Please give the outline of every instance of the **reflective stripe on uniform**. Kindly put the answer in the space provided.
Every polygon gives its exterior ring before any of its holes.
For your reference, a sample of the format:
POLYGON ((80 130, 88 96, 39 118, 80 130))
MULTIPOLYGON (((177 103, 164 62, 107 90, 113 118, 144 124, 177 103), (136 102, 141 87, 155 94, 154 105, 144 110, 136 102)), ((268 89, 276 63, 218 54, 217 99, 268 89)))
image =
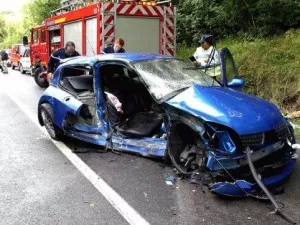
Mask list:
POLYGON ((215 67, 211 67, 205 70, 206 69, 202 70, 205 72, 210 76, 220 76, 221 74, 221 66, 213 66, 215 67))

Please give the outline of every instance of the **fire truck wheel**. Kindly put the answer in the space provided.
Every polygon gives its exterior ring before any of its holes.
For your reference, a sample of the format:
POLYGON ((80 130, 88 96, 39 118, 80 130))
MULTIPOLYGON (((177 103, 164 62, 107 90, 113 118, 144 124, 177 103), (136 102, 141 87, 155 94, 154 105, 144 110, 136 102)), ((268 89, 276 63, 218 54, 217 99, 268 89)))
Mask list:
POLYGON ((16 66, 14 65, 12 65, 12 69, 14 70, 16 66))
POLYGON ((45 77, 43 73, 44 72, 41 68, 37 68, 35 71, 34 76, 35 81, 37 85, 43 88, 48 87, 49 85, 48 81, 44 79, 46 78, 45 77))

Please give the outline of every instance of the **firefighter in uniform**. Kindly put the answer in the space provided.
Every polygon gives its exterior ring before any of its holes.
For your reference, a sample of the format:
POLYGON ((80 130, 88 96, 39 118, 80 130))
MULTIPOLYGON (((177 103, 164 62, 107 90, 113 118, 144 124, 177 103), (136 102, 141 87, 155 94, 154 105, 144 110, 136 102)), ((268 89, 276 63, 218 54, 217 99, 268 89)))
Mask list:
POLYGON ((213 36, 208 34, 204 34, 206 35, 202 35, 200 40, 199 41, 200 47, 197 48, 194 54, 195 61, 193 61, 194 65, 204 67, 207 74, 211 76, 217 76, 221 75, 221 69, 219 65, 219 55, 213 44, 213 36))
POLYGON ((75 44, 71 41, 66 42, 66 43, 64 48, 61 48, 52 53, 49 59, 47 70, 47 80, 49 81, 52 77, 53 72, 54 72, 59 65, 60 64, 60 60, 62 59, 79 56, 81 55, 75 50, 75 44))
POLYGON ((123 39, 121 38, 117 38, 114 43, 114 45, 109 46, 103 49, 102 53, 108 54, 109 53, 124 53, 126 52, 123 47, 125 43, 123 39))

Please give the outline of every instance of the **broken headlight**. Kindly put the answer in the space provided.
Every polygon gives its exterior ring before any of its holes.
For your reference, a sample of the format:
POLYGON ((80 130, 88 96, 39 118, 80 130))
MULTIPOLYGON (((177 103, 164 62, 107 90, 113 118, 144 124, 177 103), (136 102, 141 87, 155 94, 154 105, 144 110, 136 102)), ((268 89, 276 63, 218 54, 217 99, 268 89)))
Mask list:
POLYGON ((209 145, 212 149, 225 154, 232 154, 236 152, 236 145, 233 140, 231 136, 232 134, 225 129, 227 128, 217 126, 217 125, 206 124, 205 128, 206 127, 204 135, 205 139, 207 139, 209 145))

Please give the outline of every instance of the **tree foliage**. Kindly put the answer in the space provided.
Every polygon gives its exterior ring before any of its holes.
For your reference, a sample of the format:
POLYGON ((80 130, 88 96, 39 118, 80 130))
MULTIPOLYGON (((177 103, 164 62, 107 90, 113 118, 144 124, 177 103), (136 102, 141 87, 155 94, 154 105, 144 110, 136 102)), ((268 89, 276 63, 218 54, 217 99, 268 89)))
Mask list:
POLYGON ((300 0, 180 0, 177 9, 178 9, 177 26, 177 39, 179 43, 186 42, 184 43, 190 44, 195 43, 202 33, 211 33, 220 38, 231 36, 258 37, 264 37, 283 33, 292 28, 300 28, 300 0))
POLYGON ((19 21, 6 19, 5 14, 7 16, 10 12, 0 13, 0 48, 7 48, 11 47, 15 43, 21 43, 22 39, 22 36, 26 34, 29 35, 31 28, 42 23, 44 19, 51 16, 51 11, 60 7, 60 0, 33 0, 24 4, 22 10, 23 14, 23 18, 19 21))
POLYGON ((5 21, 5 19, 2 13, 0 13, 0 43, 3 42, 6 36, 5 21))
POLYGON ((24 34, 24 30, 21 23, 18 21, 7 21, 5 24, 5 35, 4 39, 0 43, 1 48, 9 48, 13 45, 11 44, 20 43, 21 43, 22 39, 22 37, 24 34))
POLYGON ((24 4, 23 11, 24 18, 23 19, 23 27, 27 29, 40 24, 45 20, 43 19, 50 17, 51 15, 51 11, 56 9, 60 7, 60 1, 58 0, 34 0, 24 4))

